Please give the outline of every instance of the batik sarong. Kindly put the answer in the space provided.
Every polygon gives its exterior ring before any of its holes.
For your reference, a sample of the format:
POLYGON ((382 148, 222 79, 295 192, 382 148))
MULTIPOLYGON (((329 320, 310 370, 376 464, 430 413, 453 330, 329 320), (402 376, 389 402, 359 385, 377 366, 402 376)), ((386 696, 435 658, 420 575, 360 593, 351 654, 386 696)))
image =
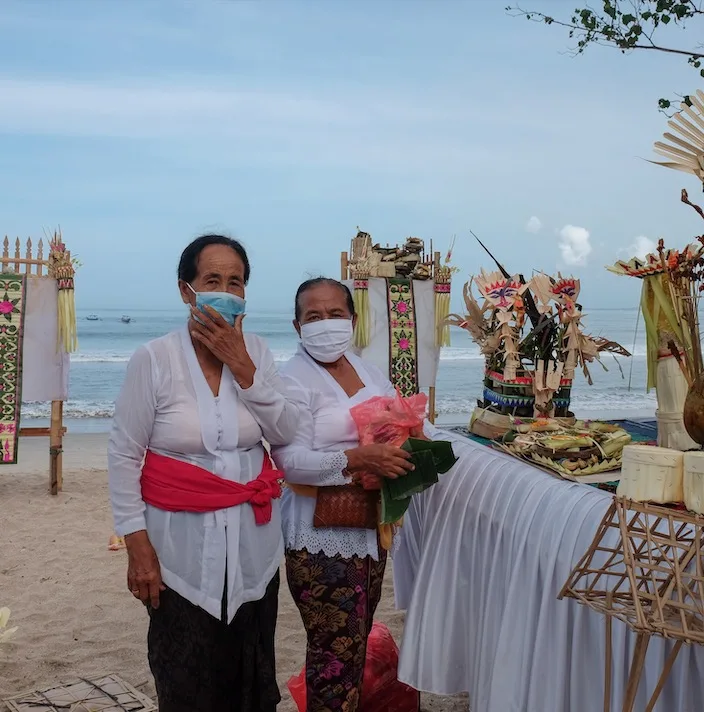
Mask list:
POLYGON ((368 637, 372 627, 373 617, 381 596, 387 552, 380 551, 380 560, 376 561, 370 557, 346 559, 340 556, 328 557, 322 553, 310 554, 303 550, 286 552, 286 566, 289 589, 301 615, 307 635, 306 678, 307 712, 355 712, 360 708, 360 703, 368 637))

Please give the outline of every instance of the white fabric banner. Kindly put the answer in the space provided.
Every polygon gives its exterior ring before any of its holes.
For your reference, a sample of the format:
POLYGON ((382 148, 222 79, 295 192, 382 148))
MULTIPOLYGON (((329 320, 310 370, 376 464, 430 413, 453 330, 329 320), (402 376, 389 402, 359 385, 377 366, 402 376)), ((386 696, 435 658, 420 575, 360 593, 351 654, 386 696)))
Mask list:
POLYGON ((41 277, 27 277, 23 355, 22 402, 39 401, 66 400, 68 396, 70 358, 62 349, 57 352, 58 329, 58 286, 55 279, 41 277))
MULTIPOLYGON (((437 485, 414 497, 404 519, 400 545, 392 560, 397 607, 407 609, 397 678, 419 690, 440 694, 469 692, 471 712, 602 712, 604 703, 605 617, 571 599, 556 599, 574 566, 588 549, 613 496, 590 486, 562 481, 527 464, 441 430, 436 437, 452 440, 459 462, 437 485)), ((704 692, 704 647, 697 645, 683 646, 655 710, 670 712, 701 709, 704 692)), ((621 710, 636 635, 622 623, 614 620, 612 634, 613 647, 612 710, 621 710)), ((652 637, 634 710, 644 710, 674 642, 652 637)))
MULTIPOLYGON (((435 386, 439 362, 440 351, 435 346, 435 316, 434 283, 430 281, 412 280, 416 320, 418 384, 421 390, 435 386)), ((387 287, 385 278, 370 278, 369 283, 370 327, 370 342, 368 347, 362 350, 357 350, 358 355, 373 364, 389 377, 390 341, 387 287)), ((353 291, 353 280, 348 280, 344 283, 353 291)))

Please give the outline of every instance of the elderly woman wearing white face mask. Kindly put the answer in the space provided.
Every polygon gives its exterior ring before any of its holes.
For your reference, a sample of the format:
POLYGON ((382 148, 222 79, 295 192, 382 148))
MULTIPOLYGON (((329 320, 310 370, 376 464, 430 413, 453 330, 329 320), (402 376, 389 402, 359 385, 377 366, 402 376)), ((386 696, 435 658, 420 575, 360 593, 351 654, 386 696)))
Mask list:
POLYGON ((379 546, 376 526, 377 514, 372 493, 359 486, 358 475, 382 477, 398 477, 413 469, 409 454, 400 448, 384 445, 359 446, 357 430, 349 411, 351 407, 375 396, 396 394, 392 384, 378 369, 349 353, 355 319, 353 299, 347 287, 336 280, 320 278, 302 283, 296 295, 294 325, 302 340, 298 352, 281 370, 290 395, 300 408, 297 434, 290 445, 274 449, 274 458, 290 486, 284 492, 282 513, 288 584, 300 612, 308 637, 306 665, 307 711, 355 712, 358 707, 365 661, 367 639, 380 596, 387 554, 379 546))

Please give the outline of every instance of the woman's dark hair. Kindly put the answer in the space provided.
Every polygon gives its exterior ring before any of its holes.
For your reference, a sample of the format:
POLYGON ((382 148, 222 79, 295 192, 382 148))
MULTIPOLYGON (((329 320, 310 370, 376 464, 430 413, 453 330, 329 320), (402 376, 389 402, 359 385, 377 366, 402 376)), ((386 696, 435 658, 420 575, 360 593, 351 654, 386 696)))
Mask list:
POLYGON ((298 289, 295 296, 295 316, 296 320, 300 320, 301 314, 300 299, 303 294, 313 288, 323 285, 331 286, 340 290, 344 295, 347 307, 351 315, 355 316, 355 309, 353 297, 348 287, 340 281, 331 278, 321 277, 317 277, 303 282, 298 289))
POLYGON ((198 263, 201 252, 210 245, 223 245, 231 248, 242 260, 244 267, 244 280, 245 286, 250 280, 250 265, 246 250, 240 242, 227 236, 216 234, 206 234, 195 239, 185 248, 181 256, 178 267, 178 279, 190 284, 196 277, 198 270, 198 263))

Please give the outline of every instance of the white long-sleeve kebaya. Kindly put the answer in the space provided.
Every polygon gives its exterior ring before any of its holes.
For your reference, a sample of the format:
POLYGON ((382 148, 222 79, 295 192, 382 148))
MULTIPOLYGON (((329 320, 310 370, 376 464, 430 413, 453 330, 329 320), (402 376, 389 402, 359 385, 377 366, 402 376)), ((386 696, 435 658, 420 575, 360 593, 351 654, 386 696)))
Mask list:
POLYGON ((264 340, 248 334, 244 339, 256 370, 253 386, 242 390, 225 366, 217 398, 211 392, 198 361, 186 327, 138 348, 128 366, 125 381, 116 406, 108 453, 110 498, 118 536, 146 529, 158 556, 165 585, 216 617, 220 618, 225 575, 227 570, 228 620, 232 620, 243 602, 259 600, 279 567, 283 551, 279 502, 274 500, 271 522, 257 526, 252 509, 248 504, 208 513, 168 512, 146 505, 142 498, 140 481, 143 459, 147 450, 195 464, 225 479, 245 484, 259 477, 264 459, 263 437, 274 446, 291 442, 298 424, 298 406, 288 394, 264 340))
MULTIPOLYGON (((350 398, 328 372, 311 359, 303 349, 299 348, 298 353, 280 370, 299 411, 299 421, 296 434, 290 445, 273 448, 274 459, 289 483, 319 486, 346 484, 349 480, 343 473, 348 463, 344 452, 359 446, 357 428, 350 414, 351 407, 376 396, 392 396, 396 393, 391 383, 377 368, 350 354, 346 355, 365 387, 350 398)), ((283 493, 282 516, 286 549, 296 550, 305 549, 310 553, 322 552, 328 556, 341 555, 346 558, 371 556, 378 560, 377 532, 372 530, 313 527, 315 498, 298 495, 288 489, 283 493)))

